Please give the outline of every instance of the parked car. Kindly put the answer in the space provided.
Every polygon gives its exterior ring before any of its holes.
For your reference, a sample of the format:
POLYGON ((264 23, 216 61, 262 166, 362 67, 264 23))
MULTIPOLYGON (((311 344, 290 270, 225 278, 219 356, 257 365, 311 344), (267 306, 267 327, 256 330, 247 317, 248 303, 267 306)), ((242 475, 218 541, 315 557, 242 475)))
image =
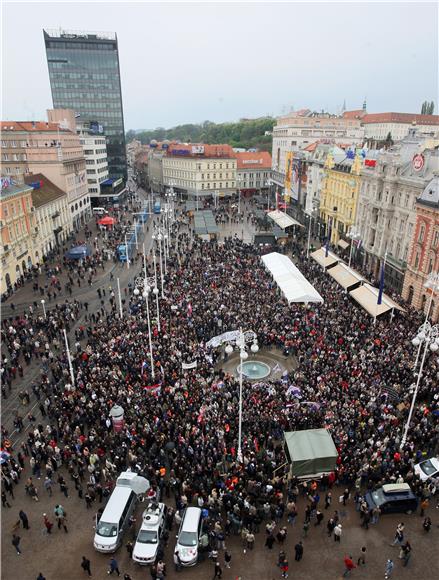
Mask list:
POLYGON ((419 476, 422 481, 425 481, 431 478, 439 477, 439 458, 434 457, 420 462, 414 468, 415 473, 419 476))
POLYGON ((136 541, 133 550, 132 557, 134 561, 141 565, 147 565, 155 562, 158 548, 166 526, 166 520, 167 508, 164 503, 152 502, 147 507, 143 513, 142 518, 142 524, 138 533, 136 541))
POLYGON ((181 563, 185 567, 189 567, 195 565, 198 561, 198 552, 202 530, 202 510, 197 507, 187 507, 185 511, 181 522, 174 553, 178 551, 181 563))
POLYGON ((412 491, 410 487, 406 482, 399 484, 390 484, 384 485, 376 490, 367 492, 365 497, 369 510, 379 507, 382 514, 391 513, 412 513, 417 509, 418 503, 418 499, 412 491))

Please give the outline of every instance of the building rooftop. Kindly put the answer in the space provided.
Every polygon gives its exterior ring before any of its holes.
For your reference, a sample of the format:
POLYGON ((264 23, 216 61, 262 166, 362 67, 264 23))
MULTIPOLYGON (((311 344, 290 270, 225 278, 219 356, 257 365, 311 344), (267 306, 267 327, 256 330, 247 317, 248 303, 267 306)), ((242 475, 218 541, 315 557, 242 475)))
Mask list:
POLYGON ((265 151, 260 152, 235 152, 234 155, 237 160, 237 169, 271 169, 271 154, 265 151))
POLYGON ((45 38, 61 39, 76 40, 86 39, 87 40, 117 40, 117 34, 112 32, 92 31, 67 30, 60 28, 58 29, 44 29, 43 31, 45 38))
POLYGON ((38 208, 64 196, 67 194, 59 188, 41 173, 24 176, 25 183, 32 188, 32 195, 33 205, 38 208))
POLYGON ((173 143, 168 146, 167 153, 167 157, 176 157, 207 158, 235 158, 236 155, 231 146, 227 144, 211 144, 189 143, 173 143))
POLYGON ((60 128, 59 123, 52 123, 40 121, 1 121, 1 132, 13 132, 11 131, 19 132, 58 132, 70 133, 71 131, 67 129, 60 128))
POLYGON ((435 174, 433 178, 427 185, 417 200, 417 204, 418 203, 432 207, 439 210, 439 174, 435 174))
POLYGON ((16 183, 10 178, 2 177, 0 181, 1 186, 0 191, 1 199, 14 195, 27 192, 31 190, 31 187, 26 184, 20 184, 16 183))
POLYGON ((391 123, 389 122, 400 123, 426 125, 439 125, 439 115, 426 115, 406 113, 387 112, 383 113, 366 114, 362 119, 363 124, 380 123, 391 123))
POLYGON ((360 119, 364 118, 367 114, 362 108, 358 110, 344 111, 343 115, 343 118, 348 119, 360 119))

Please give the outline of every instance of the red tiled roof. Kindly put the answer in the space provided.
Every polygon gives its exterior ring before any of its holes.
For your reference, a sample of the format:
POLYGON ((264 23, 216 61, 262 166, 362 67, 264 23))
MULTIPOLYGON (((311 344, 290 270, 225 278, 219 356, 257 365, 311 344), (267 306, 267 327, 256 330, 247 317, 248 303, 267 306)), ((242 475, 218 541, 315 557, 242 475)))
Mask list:
POLYGON ((427 115, 404 113, 387 112, 383 113, 367 114, 362 120, 362 122, 367 124, 374 123, 387 123, 391 122, 396 123, 404 123, 411 124, 414 122, 420 125, 439 125, 439 115, 427 115))
POLYGON ((24 121, 20 122, 16 121, 1 121, 1 129, 3 132, 10 131, 42 132, 44 131, 55 132, 59 131, 70 132, 69 130, 60 128, 58 123, 51 123, 39 121, 31 122, 33 121, 24 121))
POLYGON ((367 115, 367 113, 362 109, 357 110, 345 111, 343 114, 343 118, 348 119, 361 119, 367 115))
POLYGON ((258 152, 235 152, 234 156, 237 160, 237 169, 271 169, 271 156, 269 152, 263 151, 258 152))
POLYGON ((229 158, 236 157, 232 147, 228 144, 210 144, 188 143, 174 143, 169 145, 168 154, 170 156, 180 156, 182 151, 186 151, 188 152, 187 156, 191 157, 208 158, 220 157, 225 158, 229 158), (199 147, 204 152, 199 153, 192 148, 196 148, 199 147))

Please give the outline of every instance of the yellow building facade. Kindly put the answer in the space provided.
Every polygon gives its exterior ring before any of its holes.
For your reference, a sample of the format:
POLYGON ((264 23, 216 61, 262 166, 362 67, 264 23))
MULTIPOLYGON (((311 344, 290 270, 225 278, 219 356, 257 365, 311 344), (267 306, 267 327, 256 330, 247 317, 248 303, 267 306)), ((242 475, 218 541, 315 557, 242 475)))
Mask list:
POLYGON ((326 225, 326 235, 331 229, 331 244, 337 244, 341 237, 346 237, 349 230, 355 223, 361 180, 360 173, 363 162, 361 157, 356 155, 354 159, 346 159, 339 163, 335 163, 333 156, 330 152, 326 159, 324 167, 325 171, 322 190, 320 196, 320 216, 326 225))
POLYGON ((22 278, 35 262, 35 250, 38 250, 38 233, 35 222, 32 194, 33 188, 28 185, 11 183, 8 178, 1 178, 0 214, 1 242, 0 254, 1 258, 1 295, 13 288, 14 284, 22 278))

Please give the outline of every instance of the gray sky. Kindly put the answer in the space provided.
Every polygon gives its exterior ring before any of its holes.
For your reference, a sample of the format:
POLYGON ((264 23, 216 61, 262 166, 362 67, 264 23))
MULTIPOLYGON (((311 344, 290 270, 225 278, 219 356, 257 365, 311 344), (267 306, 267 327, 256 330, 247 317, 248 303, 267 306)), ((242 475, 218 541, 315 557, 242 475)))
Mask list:
POLYGON ((366 95, 368 112, 392 111, 419 112, 423 100, 436 100, 438 83, 438 8, 436 3, 283 3, 127 3, 13 3, 3 4, 2 41, 2 118, 9 120, 45 119, 45 112, 52 104, 42 31, 44 27, 118 32, 125 124, 126 129, 152 128, 208 120, 218 122, 270 114, 277 115, 287 112, 291 106, 338 112, 345 98, 348 108, 360 108, 366 95))

